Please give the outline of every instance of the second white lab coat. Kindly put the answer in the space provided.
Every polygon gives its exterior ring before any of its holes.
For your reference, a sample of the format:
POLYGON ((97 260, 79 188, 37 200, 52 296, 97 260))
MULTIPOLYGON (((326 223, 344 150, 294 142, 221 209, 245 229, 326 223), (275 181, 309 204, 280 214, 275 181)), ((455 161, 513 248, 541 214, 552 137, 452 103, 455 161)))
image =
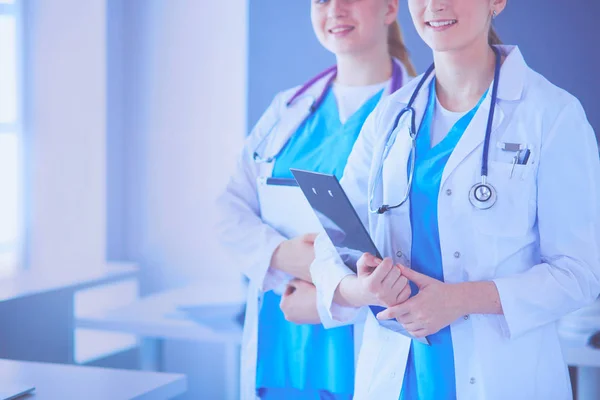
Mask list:
MULTIPOLYGON (((469 189, 480 181, 483 141, 491 102, 488 94, 449 159, 443 173, 438 200, 439 237, 445 282, 493 281, 498 288, 504 315, 466 315, 450 324, 453 344, 457 398, 479 400, 563 400, 572 398, 568 369, 563 359, 556 324, 560 317, 594 301, 600 292, 600 165, 595 135, 578 100, 529 68, 517 47, 501 46, 508 56, 502 66, 490 145, 488 182, 497 189, 497 202, 490 210, 477 210, 469 201, 469 189), (513 154, 498 149, 497 142, 521 143, 532 149, 528 165, 516 165, 511 178, 513 154)), ((367 226, 380 252, 398 262, 410 265, 411 225, 409 202, 383 215, 369 214, 368 201, 385 144, 385 137, 398 113, 405 107, 420 78, 416 79, 388 98, 365 124, 345 170, 342 185, 367 226)), ((402 386, 411 339, 381 327, 373 315, 368 313, 356 372, 355 399, 397 400, 402 386)), ((327 327, 352 322, 359 310, 339 306, 333 302, 334 292, 341 279, 352 272, 339 262, 328 241, 319 236, 315 246, 317 257, 311 268, 327 327)), ((407 184, 407 163, 410 147, 407 118, 403 117, 383 168, 383 177, 374 193, 374 207, 384 204, 397 204, 405 192, 407 184)), ((427 105, 428 91, 424 85, 415 103, 417 128, 427 105)))
MULTIPOLYGON (((270 268, 270 262, 273 252, 281 242, 288 239, 261 220, 257 189, 257 177, 271 177, 274 163, 256 163, 253 158, 253 154, 256 150, 264 158, 277 153, 308 116, 313 100, 320 96, 330 76, 328 75, 319 80, 289 106, 285 104, 298 89, 297 87, 278 94, 256 125, 246 141, 234 173, 227 185, 226 189, 218 200, 219 219, 218 234, 227 254, 223 266, 235 272, 241 272, 249 278, 245 321, 242 346, 240 396, 242 400, 255 399, 258 332, 258 317, 263 292, 279 287, 290 278, 287 274, 270 268)), ((401 62, 396 60, 402 71, 402 82, 407 83, 410 78, 401 62)), ((362 325, 358 324, 355 337, 360 337, 362 325)), ((390 91, 390 86, 384 92, 382 98, 386 97, 390 91)))

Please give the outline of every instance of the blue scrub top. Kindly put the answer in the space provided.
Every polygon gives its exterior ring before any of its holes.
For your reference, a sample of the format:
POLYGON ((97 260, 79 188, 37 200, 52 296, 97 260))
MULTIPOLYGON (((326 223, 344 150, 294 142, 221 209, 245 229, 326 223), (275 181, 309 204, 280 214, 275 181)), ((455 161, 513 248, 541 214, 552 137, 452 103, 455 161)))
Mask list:
MULTIPOLYGON (((452 152, 468 126, 487 92, 483 96, 475 107, 457 121, 442 141, 431 148, 431 128, 435 110, 436 100, 435 77, 430 84, 428 105, 417 137, 415 167, 410 197, 410 214, 412 230, 412 246, 411 269, 441 281, 444 280, 438 225, 438 195, 445 166, 452 152)), ((405 400, 435 400, 456 399, 454 357, 450 327, 449 326, 428 337, 431 346, 412 340, 400 399, 405 400)), ((413 296, 418 292, 418 288, 411 283, 413 296)))
MULTIPOLYGON (((321 325, 299 325, 286 321, 279 307, 281 297, 271 291, 264 294, 259 317, 257 381, 257 394, 263 399, 294 399, 298 400, 319 399, 352 399, 354 384, 354 343, 352 325, 327 330, 321 325)), ((373 111, 382 95, 382 91, 366 101, 360 109, 347 120, 345 124, 341 124, 335 96, 330 88, 321 105, 300 127, 292 136, 275 162, 272 177, 293 178, 289 168, 297 168, 336 175, 340 179, 353 146, 368 115, 373 111)))

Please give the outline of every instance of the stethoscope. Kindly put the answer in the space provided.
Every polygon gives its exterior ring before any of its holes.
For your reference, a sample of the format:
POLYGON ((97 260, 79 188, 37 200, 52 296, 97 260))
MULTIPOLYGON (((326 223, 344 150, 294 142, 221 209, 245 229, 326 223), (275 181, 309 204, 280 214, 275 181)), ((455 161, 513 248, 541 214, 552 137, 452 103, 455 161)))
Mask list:
MULTIPOLYGON (((415 111, 413 106, 414 102, 422 87, 434 69, 433 63, 428 69, 418 84, 411 97, 406 107, 402 109, 395 119, 393 127, 388 134, 376 177, 369 196, 369 212, 376 214, 383 214, 390 210, 403 206, 409 198, 414 174, 416 151, 416 141, 418 133, 415 126, 415 111), (383 164, 395 140, 395 132, 400 120, 405 113, 410 113, 410 122, 409 133, 411 141, 411 148, 409 158, 410 171, 408 177, 407 189, 400 203, 393 205, 382 205, 377 208, 373 208, 372 204, 377 186, 377 182, 382 180, 383 164)), ((496 47, 492 47, 496 57, 495 64, 494 78, 491 99, 491 104, 488 118, 483 150, 481 172, 481 182, 475 184, 469 191, 469 199, 472 205, 478 209, 483 210, 489 209, 496 203, 497 197, 496 189, 491 184, 487 182, 489 145, 491 134, 498 87, 501 59, 500 51, 496 47)))
MULTIPOLYGON (((307 82, 298 90, 294 94, 286 103, 287 109, 296 101, 304 95, 313 85, 326 76, 331 74, 319 96, 313 99, 308 112, 307 118, 319 108, 326 96, 329 89, 337 75, 337 66, 333 66, 320 73, 316 76, 307 82)), ((270 163, 274 161, 285 148, 285 144, 278 149, 276 153, 270 156, 262 156, 258 153, 258 149, 264 145, 266 140, 275 129, 282 118, 279 117, 257 144, 253 153, 253 160, 257 163, 270 163)), ((392 61, 392 76, 390 85, 390 89, 392 93, 401 88, 403 83, 402 70, 396 61, 392 61)))

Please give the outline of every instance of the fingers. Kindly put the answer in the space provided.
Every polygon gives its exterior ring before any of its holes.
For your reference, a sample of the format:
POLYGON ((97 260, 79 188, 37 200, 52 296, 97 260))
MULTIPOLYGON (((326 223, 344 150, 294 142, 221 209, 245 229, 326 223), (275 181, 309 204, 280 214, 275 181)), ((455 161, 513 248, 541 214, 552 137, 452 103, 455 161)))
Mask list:
POLYGON ((374 292, 378 290, 381 286, 383 281, 386 277, 391 271, 394 266, 392 262, 391 258, 385 258, 373 271, 370 277, 371 281, 370 285, 374 290, 374 292))
POLYGON ((289 294, 287 294, 289 287, 288 288, 287 286, 286 291, 282 297, 281 296, 279 307, 280 305, 280 309, 285 312, 285 308, 288 301, 289 294))
MULTIPOLYGON (((409 313, 400 314, 396 313, 395 315, 396 321, 400 322, 405 327, 407 327, 407 325, 417 324, 420 322, 419 321, 413 314, 409 313)), ((424 326, 420 325, 419 324, 418 328, 422 328, 424 326)))
POLYGON ((380 312, 376 315, 376 318, 379 320, 387 320, 395 318, 393 314, 393 310, 390 309, 392 308, 388 308, 380 312))
POLYGON ((318 233, 309 233, 302 236, 302 240, 309 243, 314 243, 315 240, 318 235, 318 233))
MULTIPOLYGON (((402 290, 397 294, 395 301, 395 305, 403 303, 407 301, 410 297, 412 293, 412 289, 410 285, 408 284, 404 284, 404 286, 402 290)), ((403 283, 399 282, 394 287, 398 287, 403 283)), ((407 278, 403 277, 401 277, 405 279, 407 278)))
POLYGON ((418 329, 420 330, 413 331, 407 330, 411 335, 417 338, 423 338, 429 335, 429 334, 426 329, 418 329))
POLYGON ((420 329, 424 329, 426 327, 423 321, 415 319, 413 318, 415 317, 409 314, 405 314, 405 315, 397 318, 396 317, 397 321, 403 325, 407 331, 415 331, 420 329))
POLYGON ((292 313, 291 306, 292 305, 291 298, 288 296, 282 296, 280 302, 279 306, 284 315, 284 318, 288 321, 290 321, 291 317, 291 311, 292 313))
POLYGON ((414 282, 419 288, 423 287, 428 284, 437 280, 426 275, 420 273, 410 268, 404 266, 400 266, 401 270, 403 276, 407 277, 410 281, 414 282))
POLYGON ((400 291, 405 289, 408 284, 408 279, 404 276, 401 273, 400 269, 397 267, 395 267, 395 270, 397 270, 399 276, 391 287, 391 289, 392 289, 400 291))
POLYGON ((387 275, 383 279, 381 283, 381 288, 384 293, 391 291, 393 286, 401 279, 403 278, 401 275, 400 269, 395 266, 392 266, 387 275))
POLYGON ((422 338, 429 335, 429 329, 426 322, 415 318, 415 314, 407 313, 402 314, 401 308, 397 307, 391 307, 377 314, 376 318, 379 320, 383 320, 396 319, 405 328, 408 333, 417 338, 422 338))
POLYGON ((368 253, 364 253, 357 262, 357 271, 359 275, 367 275, 371 273, 381 262, 378 258, 368 253))
POLYGON ((399 318, 403 318, 407 315, 410 315, 411 308, 411 304, 408 302, 389 307, 383 311, 377 314, 377 318, 382 320, 387 319, 395 318, 395 319, 399 318))
POLYGON ((290 280, 290 284, 294 286, 296 290, 308 290, 315 289, 315 285, 310 282, 297 278, 296 278, 291 281, 290 280))
POLYGON ((282 299, 290 295, 296 291, 296 287, 294 285, 290 284, 288 284, 283 294, 282 299))

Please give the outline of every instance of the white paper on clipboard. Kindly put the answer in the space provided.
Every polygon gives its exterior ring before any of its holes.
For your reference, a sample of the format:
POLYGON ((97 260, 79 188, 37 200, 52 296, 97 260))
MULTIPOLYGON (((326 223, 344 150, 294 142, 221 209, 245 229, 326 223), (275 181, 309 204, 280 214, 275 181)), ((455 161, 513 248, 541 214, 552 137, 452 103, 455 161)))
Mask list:
MULTIPOLYGON (((317 233, 322 231, 323 229, 317 217, 302 191, 294 179, 284 178, 275 178, 259 177, 257 180, 257 189, 259 200, 261 217, 263 221, 279 232, 287 238, 292 238, 309 233, 317 233)), ((290 275, 283 272, 281 274, 286 276, 285 285, 282 285, 274 290, 277 294, 282 294, 288 281, 294 278, 290 275)))

